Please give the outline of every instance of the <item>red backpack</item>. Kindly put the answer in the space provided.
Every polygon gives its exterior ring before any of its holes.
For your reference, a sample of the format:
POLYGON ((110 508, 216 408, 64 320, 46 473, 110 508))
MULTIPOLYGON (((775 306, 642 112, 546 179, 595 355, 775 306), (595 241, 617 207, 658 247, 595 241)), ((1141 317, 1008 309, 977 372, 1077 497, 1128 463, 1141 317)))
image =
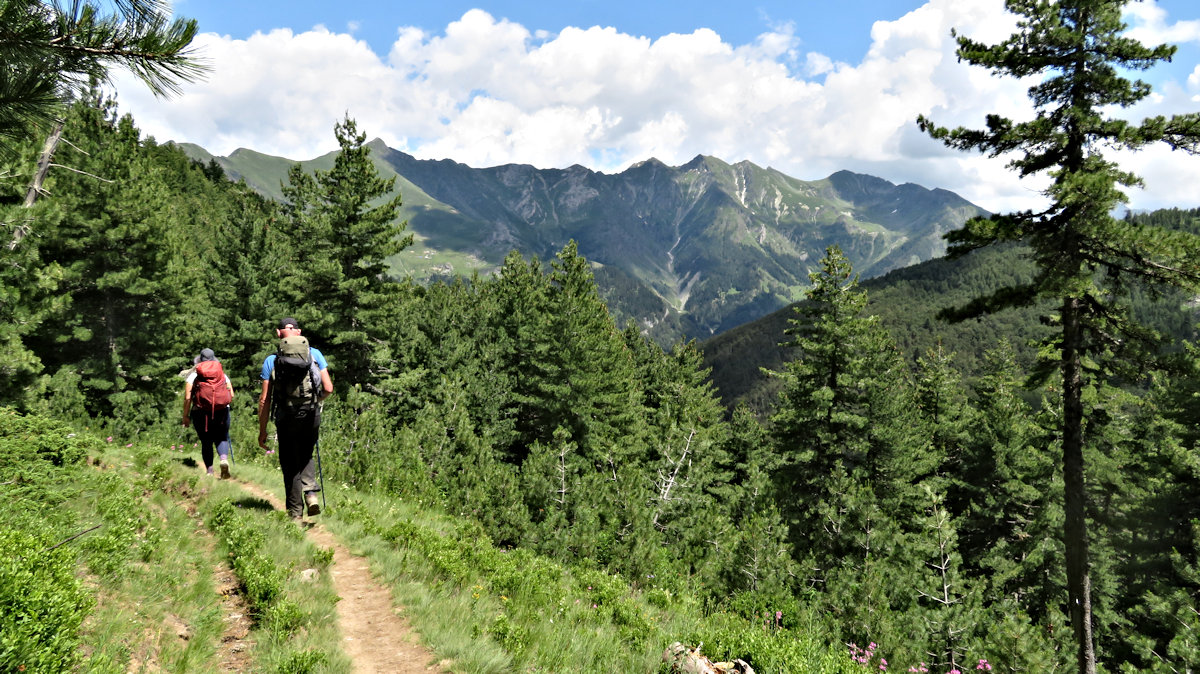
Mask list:
POLYGON ((193 386, 193 401, 196 408, 202 411, 208 416, 213 416, 216 410, 226 408, 230 403, 232 398, 221 363, 215 360, 199 362, 196 366, 197 377, 193 386))

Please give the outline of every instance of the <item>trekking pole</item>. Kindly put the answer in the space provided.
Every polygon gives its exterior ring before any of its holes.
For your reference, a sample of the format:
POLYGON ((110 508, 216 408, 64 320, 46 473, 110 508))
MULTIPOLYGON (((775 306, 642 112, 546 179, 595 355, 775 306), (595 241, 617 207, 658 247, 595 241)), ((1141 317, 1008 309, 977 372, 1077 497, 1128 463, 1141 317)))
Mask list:
POLYGON ((226 440, 228 447, 228 457, 230 464, 234 463, 233 450, 231 435, 232 423, 233 419, 232 414, 232 407, 230 406, 227 425, 226 440))

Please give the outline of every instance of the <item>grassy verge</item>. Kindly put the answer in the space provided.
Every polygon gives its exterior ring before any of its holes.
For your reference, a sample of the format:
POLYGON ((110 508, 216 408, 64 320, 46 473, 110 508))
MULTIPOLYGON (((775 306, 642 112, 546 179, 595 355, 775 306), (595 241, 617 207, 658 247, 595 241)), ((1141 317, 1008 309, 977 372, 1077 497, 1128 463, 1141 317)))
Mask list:
MULTIPOLYGON (((336 623, 336 600, 325 572, 333 552, 315 547, 282 513, 246 493, 235 483, 208 478, 178 443, 105 441, 78 434, 56 422, 0 411, 0 607, 0 670, 52 672, 229 672, 339 673, 350 671, 336 623), (233 570, 242 600, 240 608, 230 608, 217 585, 233 570), (232 615, 245 613, 245 634, 231 627, 232 615)), ((457 672, 662 672, 661 653, 675 641, 696 647, 715 660, 746 659, 759 672, 839 674, 861 671, 803 607, 789 606, 783 619, 707 607, 689 594, 640 587, 581 563, 568 566, 519 549, 495 548, 477 524, 391 498, 327 484, 325 523, 355 554, 364 555, 425 644, 444 665, 457 672)), ((281 491, 278 472, 261 459, 235 464, 235 476, 281 491)))
POLYGON ((816 674, 842 674, 861 670, 852 665, 844 648, 829 641, 818 620, 806 615, 788 615, 788 628, 726 611, 708 610, 692 597, 655 589, 642 592, 621 578, 582 565, 569 567, 524 551, 496 548, 474 523, 443 516, 390 499, 347 491, 334 491, 325 523, 358 554, 367 556, 428 646, 461 672, 662 672, 662 652, 676 640, 694 647, 703 644, 703 652, 716 660, 746 659, 759 672, 810 672, 816 674))
POLYGON ((0 672, 222 672, 231 670, 286 673, 350 671, 350 663, 340 651, 334 596, 325 570, 332 554, 309 543, 298 529, 266 504, 248 497, 234 484, 203 477, 195 462, 158 444, 105 442, 51 421, 0 410, 0 587, 0 672), (268 596, 262 594, 264 576, 272 580, 268 596), (223 535, 212 536, 206 520, 223 535), (244 573, 232 580, 231 568, 244 573))

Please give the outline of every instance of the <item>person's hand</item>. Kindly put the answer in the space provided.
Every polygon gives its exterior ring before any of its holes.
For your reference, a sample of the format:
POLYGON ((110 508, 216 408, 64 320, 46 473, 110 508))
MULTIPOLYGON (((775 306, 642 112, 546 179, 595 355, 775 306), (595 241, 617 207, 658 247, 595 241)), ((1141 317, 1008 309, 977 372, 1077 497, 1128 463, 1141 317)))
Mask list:
POLYGON ((182 424, 184 428, 188 428, 190 425, 190 418, 186 416, 183 419, 182 424))
POLYGON ((265 432, 260 434, 258 439, 258 443, 261 448, 267 451, 271 451, 267 443, 267 435, 265 432))

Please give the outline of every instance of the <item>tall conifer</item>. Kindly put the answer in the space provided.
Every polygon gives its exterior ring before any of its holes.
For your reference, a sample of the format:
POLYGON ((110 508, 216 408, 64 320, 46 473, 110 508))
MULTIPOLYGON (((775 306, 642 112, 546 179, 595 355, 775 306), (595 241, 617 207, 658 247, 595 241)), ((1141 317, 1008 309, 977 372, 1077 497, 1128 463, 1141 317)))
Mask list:
POLYGON ((298 164, 292 167, 282 193, 287 200, 288 234, 297 258, 282 271, 289 296, 279 304, 279 313, 295 314, 308 331, 331 344, 337 357, 338 378, 349 384, 375 385, 392 373, 392 358, 386 342, 394 332, 393 320, 400 309, 400 285, 388 277, 387 259, 411 244, 412 236, 401 237, 406 224, 396 221, 402 196, 390 196, 396 178, 383 179, 372 162, 364 133, 360 133, 354 120, 347 117, 334 127, 340 150, 330 170, 306 174, 298 164))
POLYGON ((949 236, 953 255, 1001 241, 1026 241, 1039 270, 1029 284, 1006 288, 972 304, 963 315, 1025 305, 1046 297, 1058 299, 1060 332, 1054 343, 1063 389, 1061 423, 1066 520, 1064 530, 1069 605, 1080 673, 1096 672, 1084 465, 1083 391, 1090 376, 1104 375, 1104 366, 1115 367, 1112 350, 1129 348, 1139 332, 1112 298, 1126 292, 1126 276, 1167 285, 1193 285, 1200 279, 1200 247, 1193 236, 1132 226, 1110 215, 1126 198, 1122 189, 1137 186, 1141 181, 1102 154, 1106 148, 1136 150, 1157 141, 1194 153, 1200 141, 1200 113, 1149 119, 1139 124, 1104 116, 1108 108, 1130 106, 1150 95, 1149 84, 1125 78, 1123 73, 1144 70, 1171 57, 1175 48, 1163 45, 1150 48, 1122 35, 1121 11, 1127 0, 1007 0, 1006 7, 1019 17, 1018 33, 993 46, 957 35, 960 59, 1005 75, 1037 80, 1028 92, 1036 110, 1034 118, 1023 122, 989 114, 985 130, 943 128, 923 117, 917 119, 921 129, 955 149, 982 151, 991 156, 1016 155, 1008 164, 1022 176, 1046 173, 1050 178, 1047 209, 976 218, 949 236))
POLYGON ((837 247, 831 247, 821 262, 821 270, 810 275, 813 284, 806 302, 797 305, 797 316, 789 320, 795 356, 778 375, 784 381, 777 413, 772 417, 776 446, 784 463, 778 473, 781 492, 788 495, 789 527, 798 547, 830 545, 821 556, 830 565, 838 560, 845 542, 830 534, 822 511, 831 505, 825 500, 839 496, 830 493, 833 475, 866 485, 878 495, 887 494, 896 483, 894 453, 900 449, 888 431, 904 421, 895 417, 894 401, 903 399, 901 365, 892 341, 875 317, 862 315, 867 305, 867 294, 859 288, 849 262, 837 247))

